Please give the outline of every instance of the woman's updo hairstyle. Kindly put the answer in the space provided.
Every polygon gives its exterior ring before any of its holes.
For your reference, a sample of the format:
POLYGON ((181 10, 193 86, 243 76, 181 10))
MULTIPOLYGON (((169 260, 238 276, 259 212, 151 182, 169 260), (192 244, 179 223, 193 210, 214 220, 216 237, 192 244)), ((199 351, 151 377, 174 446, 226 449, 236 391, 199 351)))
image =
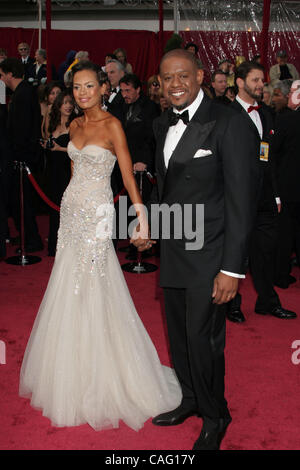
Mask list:
POLYGON ((90 61, 84 61, 78 63, 72 67, 71 86, 73 89, 73 85, 74 77, 76 73, 81 71, 88 70, 95 72, 98 82, 101 86, 105 83, 109 82, 108 77, 106 73, 102 71, 101 67, 94 63, 90 61))

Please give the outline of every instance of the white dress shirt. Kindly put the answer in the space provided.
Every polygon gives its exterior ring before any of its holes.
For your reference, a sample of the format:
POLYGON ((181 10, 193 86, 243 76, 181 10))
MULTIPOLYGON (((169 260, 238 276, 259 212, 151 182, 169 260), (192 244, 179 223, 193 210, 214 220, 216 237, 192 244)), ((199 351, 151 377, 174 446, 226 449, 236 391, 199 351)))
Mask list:
POLYGON ((119 92, 120 88, 118 85, 116 88, 116 92, 111 93, 111 95, 109 97, 108 102, 111 103, 117 94, 119 92))
MULTIPOLYGON (((167 134, 164 147, 164 157, 166 168, 168 168, 169 161, 175 149, 185 130, 187 126, 183 122, 180 118, 178 122, 175 126, 170 127, 167 134)), ((204 94, 203 90, 201 88, 195 100, 187 107, 179 112, 174 107, 173 110, 174 112, 180 114, 186 110, 188 110, 189 116, 189 120, 191 120, 202 101, 204 94)))
MULTIPOLYGON (((166 168, 168 168, 169 161, 175 149, 185 130, 187 126, 180 118, 178 122, 175 126, 170 126, 166 138, 164 148, 164 159, 166 168)), ((188 109, 189 116, 189 120, 191 120, 201 103, 204 95, 204 93, 201 88, 195 100, 188 106, 184 109, 180 110, 180 114, 188 109)), ((245 275, 241 274, 233 273, 227 271, 221 270, 221 272, 229 276, 237 278, 245 278, 245 275)), ((177 109, 173 108, 174 113, 178 113, 177 109)))
POLYGON ((249 114, 248 112, 248 108, 251 106, 258 106, 258 103, 256 102, 252 105, 251 105, 243 100, 241 99, 239 95, 238 96, 237 94, 236 99, 241 105, 249 115, 249 116, 255 125, 257 129, 261 139, 262 139, 263 135, 263 130, 262 123, 260 117, 260 116, 257 110, 252 110, 249 114))
MULTIPOLYGON (((253 110, 249 113, 248 113, 250 118, 251 118, 255 125, 259 133, 261 140, 263 136, 263 129, 262 124, 259 113, 255 110, 253 110)), ((251 104, 247 103, 243 100, 237 94, 236 99, 241 105, 245 110, 247 112, 250 105, 251 104)), ((275 197, 276 202, 277 206, 281 204, 281 201, 279 197, 277 197, 279 196, 275 197)), ((253 106, 258 106, 257 102, 255 102, 253 106)))

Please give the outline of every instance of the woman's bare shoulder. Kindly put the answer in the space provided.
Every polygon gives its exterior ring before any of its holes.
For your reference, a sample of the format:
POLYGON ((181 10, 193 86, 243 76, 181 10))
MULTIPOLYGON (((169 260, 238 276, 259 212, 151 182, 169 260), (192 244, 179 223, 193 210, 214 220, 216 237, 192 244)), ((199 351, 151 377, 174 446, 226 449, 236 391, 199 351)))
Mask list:
POLYGON ((80 117, 82 116, 78 117, 72 120, 70 124, 70 129, 75 129, 76 127, 80 127, 82 123, 82 117, 80 117))
POLYGON ((106 122, 107 125, 111 128, 117 129, 118 128, 122 128, 122 125, 120 121, 115 117, 112 114, 108 113, 107 112, 107 117, 105 118, 106 122))

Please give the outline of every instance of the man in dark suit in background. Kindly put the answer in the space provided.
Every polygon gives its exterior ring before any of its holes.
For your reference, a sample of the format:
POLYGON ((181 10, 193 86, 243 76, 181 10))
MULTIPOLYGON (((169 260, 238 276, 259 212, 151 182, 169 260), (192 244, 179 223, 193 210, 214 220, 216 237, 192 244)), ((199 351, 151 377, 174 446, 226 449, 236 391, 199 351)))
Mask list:
POLYGON ((279 218, 279 241, 277 253, 275 284, 282 288, 287 288, 295 280, 290 276, 291 266, 291 256, 294 249, 295 249, 298 264, 300 267, 300 187, 299 183, 300 167, 300 139, 299 135, 300 123, 300 81, 298 80, 292 84, 288 105, 292 112, 282 115, 277 118, 272 141, 272 154, 277 166, 277 173, 278 187, 282 205, 281 212, 279 218))
MULTIPOLYGON (((152 184, 149 180, 145 172, 154 173, 155 141, 153 131, 153 120, 159 116, 159 111, 155 103, 148 98, 142 91, 142 84, 139 78, 134 74, 126 74, 120 81, 120 89, 124 102, 122 109, 122 122, 133 164, 133 169, 136 173, 137 183, 142 193, 142 200, 145 205, 149 199, 152 189, 152 184)), ((135 259, 137 256, 135 245, 130 244, 127 259, 135 259)))
MULTIPOLYGON (((254 285, 258 295, 255 307, 255 313, 264 315, 269 314, 284 319, 296 318, 296 314, 283 308, 278 295, 274 288, 275 253, 278 240, 278 213, 280 206, 276 181, 275 166, 269 146, 273 132, 273 119, 267 108, 262 103, 259 107, 257 101, 262 99, 264 80, 264 70, 261 65, 253 62, 243 62, 236 71, 236 84, 239 90, 236 100, 230 105, 239 112, 241 120, 245 122, 251 132, 251 139, 255 141, 255 150, 252 156, 253 160, 258 160, 261 168, 262 186, 259 197, 259 203, 254 227, 251 238, 249 257, 249 263, 254 285)), ((241 295, 238 293, 235 299, 228 304, 227 318, 232 321, 242 323, 245 319, 240 307, 241 303, 241 295)))
POLYGON ((5 104, 0 104, 0 261, 4 259, 6 255, 6 240, 8 236, 8 195, 9 183, 11 171, 11 159, 9 141, 8 143, 7 134, 6 124, 7 118, 7 112, 5 104))
MULTIPOLYGON (((120 81, 120 89, 124 100, 122 121, 127 141, 130 154, 132 159, 134 171, 143 171, 147 170, 153 173, 154 166, 155 146, 155 141, 153 131, 153 120, 160 115, 157 107, 154 102, 149 99, 142 91, 142 86, 141 82, 137 76, 133 74, 126 74, 120 81)), ((147 178, 143 178, 143 202, 146 203, 149 198, 152 189, 152 185, 147 178)))
MULTIPOLYGON (((203 429, 194 445, 193 450, 213 450, 219 448, 221 438, 231 420, 224 393, 225 306, 235 296, 238 286, 238 279, 245 276, 248 241, 256 209, 256 195, 259 183, 259 172, 258 161, 252 158, 256 143, 249 128, 235 111, 208 98, 201 88, 203 73, 192 54, 179 49, 170 51, 163 57, 160 67, 160 81, 164 95, 174 108, 154 121, 154 130, 157 146, 156 153, 157 199, 152 202, 159 202, 161 209, 175 205, 181 209, 183 217, 177 224, 175 218, 169 217, 170 226, 164 227, 164 216, 162 212, 162 229, 170 228, 170 237, 160 237, 160 284, 164 289, 165 307, 173 364, 182 389, 183 397, 180 406, 176 409, 153 418, 153 424, 164 426, 177 425, 194 414, 203 417, 203 429), (191 226, 181 236, 178 230, 191 221, 191 226)), ((148 244, 136 240, 135 245, 141 250, 147 249, 148 244)), ((157 208, 152 204, 152 214, 157 208)))
POLYGON ((22 62, 24 69, 24 79, 26 80, 30 77, 29 73, 33 64, 34 64, 35 60, 34 58, 30 57, 29 53, 30 53, 29 45, 27 43, 23 42, 22 42, 17 47, 21 62, 22 62))
POLYGON ((111 85, 111 94, 108 101, 107 106, 107 111, 112 114, 120 120, 122 120, 123 115, 122 114, 122 107, 124 103, 124 100, 121 93, 119 83, 121 79, 125 74, 124 66, 117 60, 112 59, 106 64, 105 71, 108 76, 109 81, 111 85))
MULTIPOLYGON (((107 74, 111 87, 111 92, 110 96, 108 100, 105 104, 107 108, 107 111, 117 118, 122 122, 123 116, 123 110, 124 100, 121 93, 119 84, 120 80, 125 74, 124 66, 116 59, 112 59, 108 61, 105 67, 105 71, 107 74)), ((123 182, 121 172, 117 160, 111 175, 111 185, 114 198, 118 195, 123 188, 123 182)), ((115 205, 117 238, 114 239, 114 243, 115 249, 117 245, 118 231, 118 223, 119 201, 115 205)))
MULTIPOLYGON (((40 108, 34 88, 23 79, 24 71, 23 66, 19 60, 14 58, 7 58, 0 65, 0 77, 4 82, 13 92, 12 98, 9 107, 7 129, 9 142, 12 149, 12 160, 19 162, 25 162, 31 169, 38 160, 40 147, 39 143, 41 124, 40 108)), ((25 251, 32 252, 41 250, 43 246, 39 233, 35 217, 35 211, 32 202, 33 189, 25 173, 23 180, 24 203, 25 251)), ((11 190, 12 208, 15 225, 20 231, 20 210, 19 187, 19 171, 15 169, 12 176, 12 186, 11 190)))

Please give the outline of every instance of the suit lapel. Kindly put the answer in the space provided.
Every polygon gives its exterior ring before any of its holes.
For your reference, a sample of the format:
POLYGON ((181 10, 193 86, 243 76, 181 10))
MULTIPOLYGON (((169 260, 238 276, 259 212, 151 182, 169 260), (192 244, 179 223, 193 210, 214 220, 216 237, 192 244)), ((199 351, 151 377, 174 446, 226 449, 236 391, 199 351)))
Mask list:
POLYGON ((247 118, 250 128, 255 134, 258 139, 261 140, 260 137, 258 130, 254 123, 247 112, 239 102, 235 100, 231 105, 232 106, 243 114, 243 116, 247 118))
POLYGON ((186 128, 171 157, 169 165, 174 166, 174 163, 183 163, 192 158, 198 148, 199 149, 207 138, 215 124, 215 121, 210 121, 210 101, 205 95, 198 109, 189 124, 186 128))
POLYGON ((181 164, 185 164, 188 160, 192 159, 196 151, 200 148, 207 138, 216 123, 210 120, 210 113, 211 101, 205 94, 201 103, 189 124, 188 124, 171 157, 169 163, 169 171, 179 164, 180 169, 181 164))
POLYGON ((211 101, 205 94, 203 99, 193 118, 187 126, 172 155, 169 161, 168 170, 165 166, 163 150, 167 133, 169 126, 168 122, 161 135, 162 139, 160 143, 160 147, 161 154, 159 160, 164 169, 165 180, 164 183, 164 195, 168 190, 169 186, 173 184, 174 178, 181 174, 183 168, 189 160, 191 160, 196 152, 202 145, 208 137, 215 125, 215 120, 210 121, 210 115, 211 101))
POLYGON ((267 135, 267 132, 271 129, 269 128, 268 127, 268 122, 264 111, 263 108, 260 108, 258 111, 259 115, 260 115, 263 131, 263 139, 267 141, 269 140, 269 135, 267 135))

